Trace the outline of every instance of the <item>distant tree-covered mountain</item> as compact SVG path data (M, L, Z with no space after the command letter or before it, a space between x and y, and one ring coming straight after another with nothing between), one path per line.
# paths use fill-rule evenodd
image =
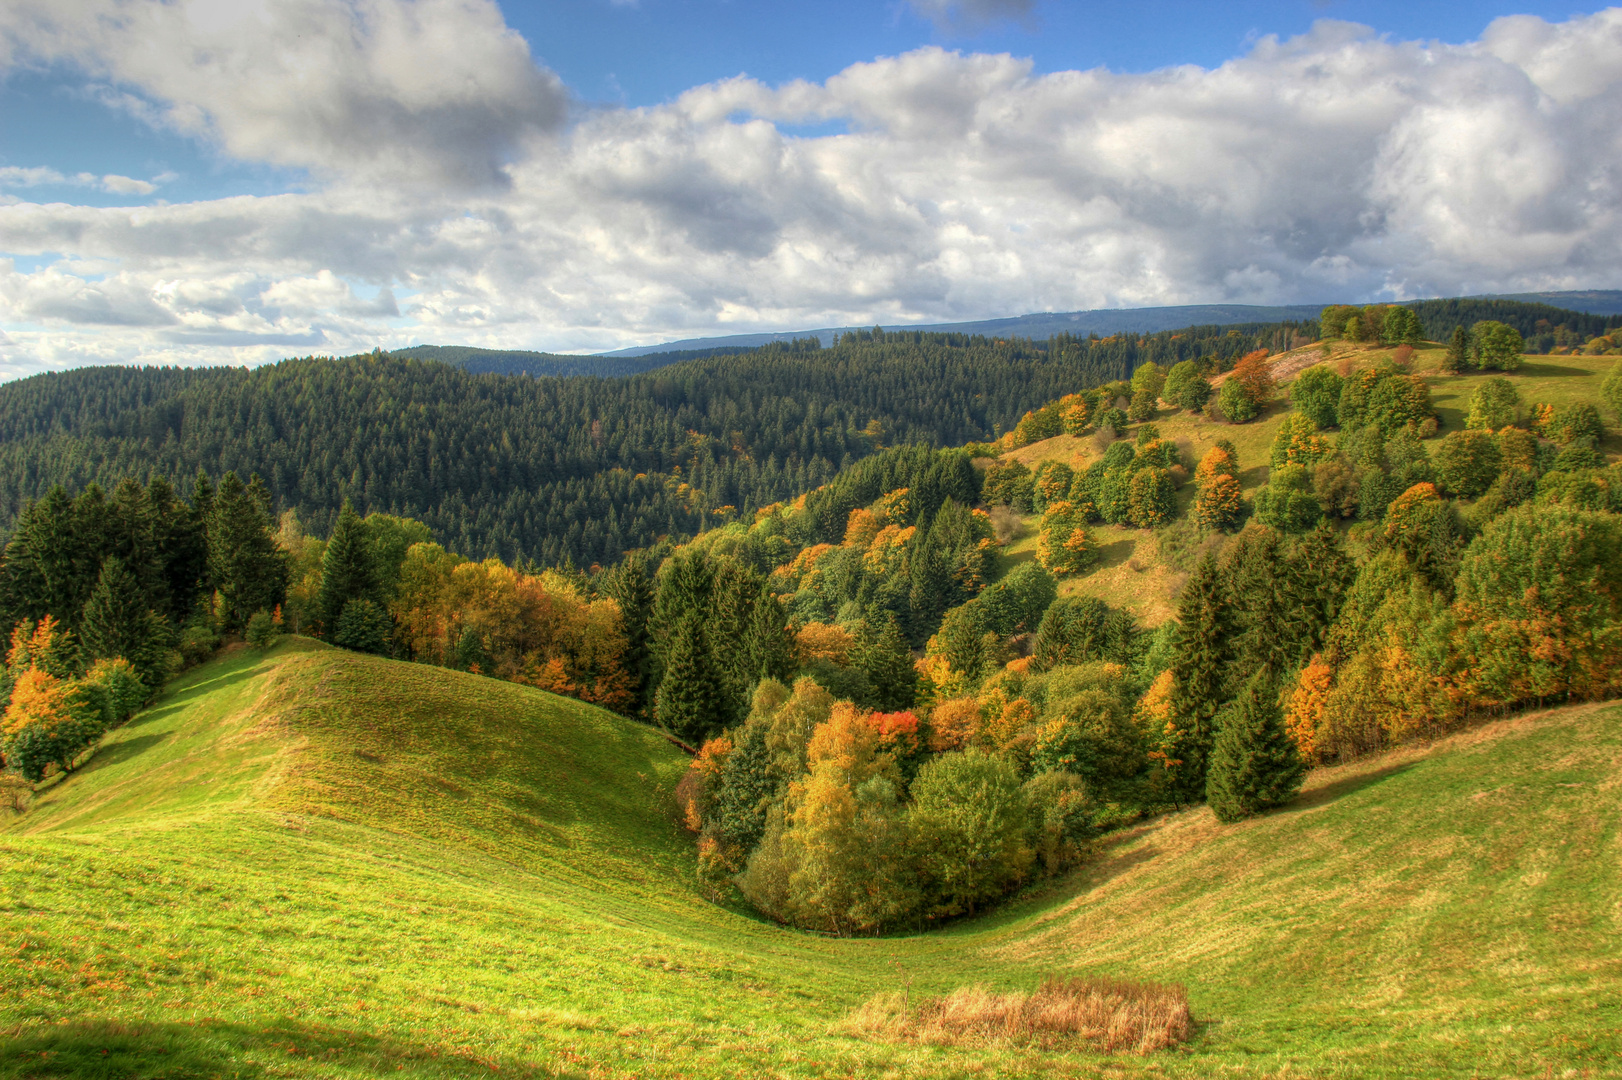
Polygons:
M1316 336L1316 324L1283 324L1032 342L945 334L853 332L829 349L811 341L677 363L629 377L507 377L388 355L295 359L256 369L94 368L36 376L0 387L0 526L8 530L24 503L56 485L112 484L125 475L161 475L186 493L196 472L261 474L279 511L294 509L311 532L326 533L346 497L362 512L383 511L421 519L449 547L468 555L590 566L667 536L679 537L819 486L881 445L953 446L997 435L1034 407L1072 391L1127 376L1141 361L1204 358L1216 369L1257 348L1282 348Z

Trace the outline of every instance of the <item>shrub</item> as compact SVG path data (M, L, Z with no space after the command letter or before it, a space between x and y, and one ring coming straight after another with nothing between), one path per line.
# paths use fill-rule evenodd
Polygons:
M1497 440L1485 430L1463 430L1450 433L1443 439L1434 456L1435 469L1444 489L1457 497L1469 499L1478 498L1486 492L1497 478L1502 462L1501 452Z
M130 718L148 699L150 690L133 665L122 658L98 660L86 673L82 685L86 694L94 696L102 710L106 727L118 726Z
M268 649L280 638L282 631L280 621L274 613L260 608L248 621L244 635L245 642L254 648Z
M1465 428L1494 431L1513 426L1518 420L1521 401L1518 391L1510 380L1500 377L1493 377L1478 385L1471 397L1465 423Z
M388 614L373 601L366 599L354 599L344 605L332 642L341 647L361 652L383 654L388 652L393 626Z
M220 636L208 623L197 621L186 624L180 636L179 651L184 663L188 666L194 666L208 660L219 647Z
M1339 422L1337 409L1342 387L1342 379L1327 366L1319 365L1305 370L1296 380L1291 389L1291 397L1297 411L1310 418L1318 429L1328 429L1337 426Z
M1184 987L1105 979L1047 980L1036 992L993 992L981 986L963 987L941 996L916 998L898 992L875 995L851 1014L841 1027L852 1034L937 1045L1004 1039L1048 1045L1070 1039L1080 1040L1106 1052L1130 1051L1141 1054L1167 1049L1187 1040L1195 1030Z

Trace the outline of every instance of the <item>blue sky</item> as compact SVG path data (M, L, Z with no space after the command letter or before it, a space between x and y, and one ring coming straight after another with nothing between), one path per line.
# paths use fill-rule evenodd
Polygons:
M1622 9L1527 3L1312 2L1079 4L1023 0L828 0L812 5L729 0L536 3L445 0L10 0L0 7L0 377L86 362L264 362L295 346L329 352L427 342L586 351L705 334L868 322L947 321L1091 307L1210 302L1311 302L1622 284Z

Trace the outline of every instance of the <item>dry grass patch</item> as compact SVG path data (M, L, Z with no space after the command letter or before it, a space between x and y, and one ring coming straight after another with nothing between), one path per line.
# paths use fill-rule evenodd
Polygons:
M1108 979L1050 979L1034 992L996 992L979 985L963 987L946 994L911 1002L907 994L894 992L877 994L849 1015L841 1027L846 1033L873 1038L951 1046L986 1039L1037 1043L1049 1047L1080 1041L1102 1051L1147 1053L1169 1048L1187 1040L1193 1032L1193 1020L1184 986Z

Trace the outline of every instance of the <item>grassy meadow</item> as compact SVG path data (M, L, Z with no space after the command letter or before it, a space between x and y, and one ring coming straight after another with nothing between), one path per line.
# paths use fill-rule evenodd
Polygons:
M238 651L193 671L20 816L0 816L0 1077L421 1077L1622 1076L1621 709L1594 705L1504 720L1438 743L1315 774L1294 806L1238 826L1220 826L1203 807L1155 821L1109 841L1086 868L983 917L919 936L844 941L785 930L702 894L669 797L687 758L653 731L589 706L505 682L353 654L290 638L268 653ZM848 1034L845 1019L876 993L935 994L970 985L1030 991L1049 975L1103 975L1186 983L1198 1030L1182 1048L1139 1056L983 1042L920 1046Z

